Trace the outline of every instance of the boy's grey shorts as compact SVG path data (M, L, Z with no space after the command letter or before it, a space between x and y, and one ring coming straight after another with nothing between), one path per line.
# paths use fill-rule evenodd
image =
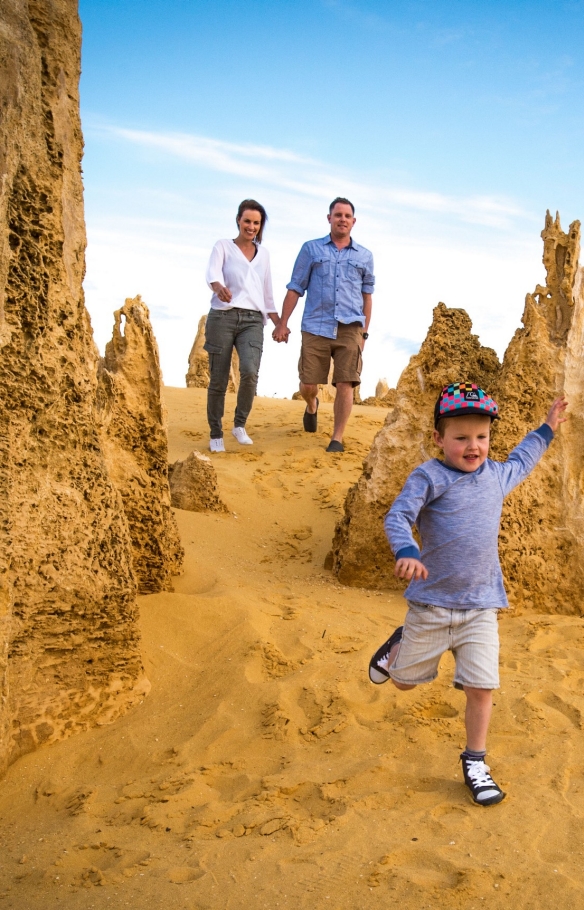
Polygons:
M456 663L454 685L458 688L465 686L483 689L494 689L499 687L499 643L497 609L452 609L421 604L409 603L400 650L389 671L391 678L403 684L414 685L429 682L436 678L441 657L447 649L453 652Z

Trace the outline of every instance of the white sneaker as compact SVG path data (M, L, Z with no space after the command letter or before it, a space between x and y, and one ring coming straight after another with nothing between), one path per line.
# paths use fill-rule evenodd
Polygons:
M220 453L225 451L224 441L222 437L220 438L211 438L209 442L209 450L213 453Z
M244 427L234 427L232 430L232 434L240 444L245 445L253 445L253 441L248 435Z

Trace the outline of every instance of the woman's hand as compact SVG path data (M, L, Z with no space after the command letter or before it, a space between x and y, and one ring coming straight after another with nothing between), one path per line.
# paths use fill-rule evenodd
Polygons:
M410 557L397 560L395 567L394 573L396 577L408 580L415 579L421 579L425 580L428 576L428 571L421 561Z
M219 282L212 282L211 287L216 295L220 301L227 303L231 302L232 294L230 290Z

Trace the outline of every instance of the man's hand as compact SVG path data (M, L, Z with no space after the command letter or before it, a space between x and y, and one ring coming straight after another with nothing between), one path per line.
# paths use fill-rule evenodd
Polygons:
M232 294L230 290L219 282L212 282L211 286L214 292L220 301L228 303L231 302Z
M416 579L421 579L425 580L428 576L428 571L421 561L415 558L408 557L397 560L395 567L394 573L396 577L409 580Z
M272 339L279 343L282 342L287 343L291 331L288 326L280 321L275 327L272 333Z
M554 433L557 431L559 425L567 420L567 417L562 417L563 412L565 411L568 405L564 395L554 400L546 418L545 423L551 428Z

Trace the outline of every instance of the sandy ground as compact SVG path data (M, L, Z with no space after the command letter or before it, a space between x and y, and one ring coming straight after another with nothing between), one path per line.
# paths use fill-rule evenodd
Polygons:
M351 419L345 456L324 453L331 425L331 405L321 405L321 432L309 437L301 431L302 403L258 398L248 426L255 446L243 449L227 434L228 454L214 457L221 493L232 512L225 516L176 512L187 557L185 574L176 580L175 592L141 598L144 661L153 691L141 705L119 721L38 751L16 762L0 785L0 908L162 908L186 910L257 908L378 908L481 910L485 908L584 908L582 828L584 819L583 733L584 691L584 630L580 619L514 613L502 621L502 688L496 698L489 759L497 780L509 792L504 804L488 809L473 806L463 785L457 757L464 744L464 696L451 687L452 663L447 654L437 682L406 694L368 683L366 669L370 653L404 617L404 601L396 595L340 587L322 566L343 501L386 411L357 407ZM207 446L203 391L167 388L171 461Z

